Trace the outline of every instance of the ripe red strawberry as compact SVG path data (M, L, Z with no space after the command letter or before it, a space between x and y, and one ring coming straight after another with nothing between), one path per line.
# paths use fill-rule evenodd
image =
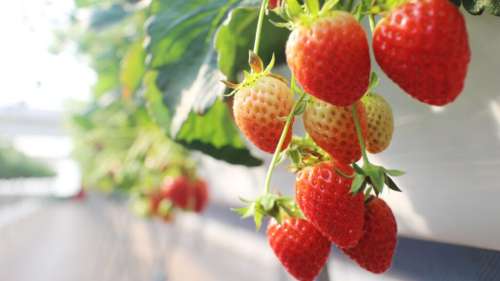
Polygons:
M188 177L181 176L174 178L168 178L165 182L162 189L162 194L165 198L169 199L176 208L185 209L193 209L194 203L194 189Z
M194 211L198 213L200 213L206 208L208 201L208 190L207 185L205 181L201 179L197 179L193 184L194 188L194 196L195 200Z
M335 164L332 162L324 162L305 168L297 174L296 185L296 200L300 208L307 219L312 224L325 236L333 243L343 248L347 248L355 246L363 234L364 216L364 197L362 193L353 195L350 191L352 180L339 174L335 169L339 169L343 174L353 174L354 172L350 166L342 164Z
M388 102L380 95L373 93L369 93L361 99L365 112L367 127L366 138L365 138L367 150L372 153L378 153L386 149L389 145L391 141L394 129L394 123L392 110Z
M339 162L346 163L353 163L360 159L361 155L361 151L356 132L355 126L350 107L343 107L331 105L314 98L306 107L303 117L304 125L306 130L315 143L328 153ZM362 132L366 133L366 122L365 115L362 104L358 101L357 108L358 114L362 128Z
M373 37L373 47L376 60L386 74L407 93L422 102L433 105L444 105L454 101L463 89L465 79L470 58L470 52L467 32L463 15L449 0L420 0L416 1L410 1L396 8L376 26Z
M374 198L367 204L366 208L364 234L360 241L355 247L348 249L343 249L344 252L354 260L363 268L374 273L382 273L386 271L390 268L397 240L397 225L393 214L390 208L382 199Z
M269 222L267 233L269 243L275 254L288 272L297 279L303 281L312 281L319 273L327 261L330 251L330 242L308 222L304 219L292 218L287 218L279 225L274 219Z
M280 2L282 1L278 0L269 0L268 4L268 8L270 9L274 9L280 6L281 3Z
M291 32L286 48L287 61L293 73L306 92L328 103L339 106L348 106L361 98L368 88L370 72L370 61L368 44L364 30L351 14L339 11L334 11L318 19L301 23Z
M262 150L273 154L285 125L286 116L291 112L294 102L293 95L287 85L283 81L272 76L263 75L258 77L256 81L240 88L235 94L233 108L236 123L242 132L246 135L249 140ZM291 140L292 131L288 130L287 137L283 145L283 149L287 147Z

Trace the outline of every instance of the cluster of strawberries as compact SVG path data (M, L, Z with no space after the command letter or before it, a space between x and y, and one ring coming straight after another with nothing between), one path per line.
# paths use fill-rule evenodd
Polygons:
M166 222L171 222L174 217L175 210L191 211L197 213L201 213L206 208L208 201L208 188L206 183L204 180L197 178L193 180L185 176L179 176L177 177L167 177L161 187L153 192L148 194L149 200L148 209L148 213L161 219Z
M292 29L286 48L287 63L292 73L291 88L287 80L271 72L272 63L266 69L256 54L251 54L250 63L253 72L245 74L245 80L240 84L227 83L235 92L233 107L235 121L242 132L260 149L274 154L270 172L283 150L289 154L297 172L295 202L270 193L266 178L266 193L246 207L238 210L243 217L254 216L257 226L265 215L273 217L267 232L271 247L285 268L298 280L313 280L325 265L333 243L363 268L374 273L383 273L390 267L396 244L396 221L390 208L379 196L384 186L400 191L390 176L402 175L402 171L386 169L369 162L366 152L378 153L389 147L394 127L391 107L383 97L373 92L377 75L372 74L367 36L359 22L351 13L338 9L337 1L327 0L320 9L318 0L308 0L302 5L295 0L282 1L270 1L269 6L287 21L281 24ZM407 93L424 103L441 106L452 102L462 91L470 57L468 37L463 16L457 8L447 0L412 0L406 1L371 1L379 6L369 7L368 11L383 11L384 16L374 29L372 44L376 60L386 75ZM294 117L302 114L308 136L296 142L292 135ZM294 92L301 94L301 98L295 102ZM356 163L362 157L364 164L361 168ZM310 136L311 144L304 146ZM303 92L294 82L301 84Z

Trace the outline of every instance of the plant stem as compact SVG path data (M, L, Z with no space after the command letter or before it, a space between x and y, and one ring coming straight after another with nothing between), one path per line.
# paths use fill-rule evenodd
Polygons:
M281 152L283 145L288 134L288 132L291 126L292 121L294 118L294 114L298 106L304 99L306 94L302 91L298 100L294 104L291 111L287 117L286 122L274 153L266 175L265 182L265 194L270 193L270 183L273 171L276 165L276 163ZM294 89L295 87L295 79L292 75L291 84L292 84L291 88Z
M262 0L260 9L259 14L256 31L255 39L254 43L253 52L258 55L260 44L261 35L263 23L265 12L269 0Z
M360 145L364 163L366 165L370 164L366 151L366 148L362 133L362 130L357 110L357 105L358 104L354 103L351 108L357 136L358 137L358 141Z
M353 2L353 0L348 0L346 7L346 11L348 12L352 12Z

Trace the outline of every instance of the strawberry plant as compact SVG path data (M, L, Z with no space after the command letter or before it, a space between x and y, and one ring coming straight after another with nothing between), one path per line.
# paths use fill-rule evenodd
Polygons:
M286 269L299 280L312 280L326 263L331 243L338 247L364 269L380 274L390 268L396 244L396 222L389 206L381 198L386 188L401 192L394 179L405 172L372 163L369 153L381 153L390 146L396 118L384 94L377 91L379 81L370 58L370 49L382 71L403 91L424 105L445 106L461 96L471 57L463 10L475 15L485 13L500 15L499 1L461 0L170 0L134 1L114 0L102 5L87 1L76 1L79 6L94 7L89 22L75 21L72 32L88 25L91 31L69 39L76 40L81 52L88 55L97 75L93 102L73 118L76 129L75 137L81 148L77 153L89 183L110 189L118 185L131 192L136 200L135 209L170 221L173 209L203 210L208 192L196 175L190 152L196 151L231 164L253 166L263 164L246 146L245 138L259 149L272 155L261 194L236 211L244 217L253 217L258 229L266 217L272 217L267 232L270 245ZM290 159L290 172L296 173L295 199L272 192L270 184L274 169L286 159ZM293 135L293 126L302 119L306 134ZM277 72L275 65L288 70ZM110 44L101 44L105 38Z

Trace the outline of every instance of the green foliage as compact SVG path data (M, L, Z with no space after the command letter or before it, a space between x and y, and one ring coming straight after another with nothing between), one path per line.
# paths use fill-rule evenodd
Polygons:
M70 122L70 126L75 144L74 156L78 161L82 170L84 182L86 186L97 188L104 191L110 191L114 188L147 192L159 185L164 176L177 172L177 169L184 169L193 165L186 151L166 137L164 133L151 119L143 105L124 100L119 97L105 96L82 112L74 115Z
M229 163L236 164L244 164L248 166L257 166L261 164L261 160L253 157L246 148L244 143L240 137L237 128L229 122L231 118L226 105L220 100L216 102L204 116L199 116L194 113L190 114L185 124L175 139L189 149L198 150L210 155L215 158L224 160Z
M255 36L255 27L257 23L258 13L256 8L243 7L234 9L229 15L226 21L218 30L215 41L215 47L218 53L218 67L225 75L227 80L232 81L237 80L237 75L248 68L248 50L252 49ZM259 55L264 61L269 61L274 53L278 63L284 62L285 58L284 48L289 32L288 30L274 26L270 21L265 21L263 27L263 33L266 37L261 44ZM271 16L270 20L278 21L277 16ZM237 39L234 35L238 35Z
M491 14L496 16L500 16L500 0L450 0L453 2L457 5L458 5L462 4L465 10L467 10L470 14L475 15L480 15L485 11Z
M29 157L17 150L11 145L4 142L0 142L0 179L18 178L33 177L51 177L55 176L54 171L45 164Z
M94 94L97 101L111 93L119 93L131 103L143 102L150 117L166 136L190 149L198 150L215 158L232 163L252 166L259 165L260 161L250 154L232 120L230 110L220 99L225 91L225 86L219 81L228 78L218 69L221 61L231 65L231 78L236 78L237 73L246 67L247 53L251 40L242 36L243 44L237 44L218 53L215 47L216 36L220 25L224 22L229 12L241 5L256 5L258 1L222 0L211 1L207 0L186 1L180 0L155 0L147 5L134 5L132 1L111 1L96 3L89 1L77 1L77 6L91 8L90 22L75 22L71 35L78 44L80 51L89 57L91 65L97 72L97 82L94 86ZM219 38L226 40L236 35L226 33ZM286 33L280 37L279 45L283 45L286 38ZM266 48L266 57L270 57L273 46ZM256 21L256 10L252 9L252 15L252 22ZM94 102L95 110L100 110L100 103ZM265 28L276 30L269 22ZM253 33L247 25L249 36L253 39ZM234 53L230 56L226 55L226 51ZM72 120L84 119L79 116ZM281 51L281 58L285 57Z

